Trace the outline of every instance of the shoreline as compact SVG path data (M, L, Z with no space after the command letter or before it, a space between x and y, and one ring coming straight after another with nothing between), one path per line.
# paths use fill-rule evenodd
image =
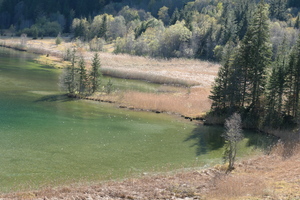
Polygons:
M211 102L208 98L210 91L210 85L217 73L219 66L211 63L195 60L185 60L181 59L167 60L159 60L148 58L126 55L116 55L111 53L99 52L102 65L101 70L104 75L118 78L140 80L155 83L162 85L173 85L175 87L182 88L179 92L173 93L152 94L152 95L141 92L132 92L133 96L125 95L125 99L118 98L112 97L106 101L116 102L122 108L126 108L153 112L158 113L172 113L179 115L188 120L202 120L205 112L209 111ZM0 38L0 46L13 49L20 51L25 51L39 55L37 62L55 67L60 69L64 66L69 63L62 60L64 49L77 45L70 42L55 46L54 39L32 40L27 40L27 47L21 47L18 38L1 40ZM81 50L84 48L78 48L81 49L79 53L86 58L87 65L89 65L94 52L90 52L86 50ZM90 100L94 98L97 101L106 100L108 97L95 96L91 95ZM206 79L201 80L201 76L207 76ZM193 82L198 79L198 73L200 82ZM178 87L177 84L182 85Z
M224 174L223 166L216 166L206 169L182 169L182 171L159 174L142 174L138 177L134 177L119 181L115 180L106 182L90 183L82 183L82 185L75 185L56 187L50 187L36 191L17 192L9 194L0 194L0 198L7 199L73 199L77 198L84 199L196 199L243 199L252 197L263 199L291 199L289 197L300 198L300 187L299 183L300 165L300 150L292 150L294 154L288 156L290 157L283 157L287 147L278 147L277 152L273 152L268 155L262 155L249 158L237 164L236 170L228 176ZM87 100L100 101L96 97L90 96ZM137 109L137 108L119 105L126 109ZM116 103L115 101L102 99L108 103ZM191 98L190 94L185 94L184 98ZM148 109L148 111L160 113L160 111ZM282 187L287 190L282 191ZM78 98L74 96L70 98Z
M190 121L197 121L203 123L204 119L204 117L202 116L193 116L195 117L190 116L186 116L182 114L173 112L165 111L161 110L151 109L135 108L134 106L129 106L123 105L116 101L112 100L102 99L98 97L86 96L75 95L71 94L67 94L68 98L80 99L87 100L102 102L106 103L115 104L116 106L117 107L121 109L126 109L135 111L150 112L158 114L165 113L171 115L179 116L180 117Z

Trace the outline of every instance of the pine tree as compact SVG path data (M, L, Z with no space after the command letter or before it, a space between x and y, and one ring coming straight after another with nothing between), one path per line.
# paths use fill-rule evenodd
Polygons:
M288 87L287 94L287 100L286 107L288 114L294 116L292 117L297 118L299 114L299 107L300 87L300 56L299 58L300 52L300 34L297 43L294 47L291 53L289 58L289 62L287 72L287 83Z
M300 28L300 21L299 14L296 19L296 21L294 26L297 30L298 29Z
M212 58L213 56L213 50L215 47L213 38L213 34L215 25L214 23L211 23L210 27L206 31L201 37L199 40L197 50L195 56L197 58L205 59L207 60Z
M268 21L268 8L264 1L262 0L259 4L252 21L247 30L245 37L242 42L239 53L236 58L237 62L241 69L241 73L243 74L242 83L243 87L242 92L242 102L241 106L249 106L255 109L259 104L259 99L261 95L264 91L266 72L266 68L269 66L271 58L271 51Z
M232 68L234 45L231 41L229 43L225 45L224 50L222 61L222 65L219 70L217 78L216 78L212 88L211 94L213 94L208 97L213 101L212 106L212 110L216 111L217 110L221 110L221 111L231 106L231 97L235 92L231 89L233 89L231 80L233 75L234 75L234 69Z
M92 93L94 93L98 90L100 83L100 79L102 75L100 71L101 63L100 64L100 59L98 53L95 53L92 61L92 68L90 76L91 76L91 86L92 84L91 90L92 88Z
M270 3L270 15L273 17L278 19L282 21L286 19L286 12L287 4L287 0L271 0Z
M78 62L79 67L78 71L79 77L79 94L84 94L86 89L86 87L88 84L87 72L86 71L85 61L83 57L80 57L79 64Z
M234 8L235 17L237 25L237 35L239 36L239 40L242 40L244 37L247 31L247 29L251 20L253 16L253 13L255 9L255 4L253 0L238 0Z
M293 112L295 107L295 95L296 97L295 90L295 77L296 71L295 67L296 61L296 57L295 48L293 48L289 56L289 60L286 71L286 79L287 89L286 94L287 98L285 106L286 108L287 115L294 116L295 113Z
M270 76L267 88L268 91L266 97L267 95L267 103L266 116L264 122L264 126L269 126L273 128L278 128L281 126L283 118L282 111L283 102L283 98L285 86L285 75L286 75L284 66L280 65L281 66L275 66L272 70L272 72Z
M76 61L76 50L74 49L71 53L71 65L65 68L64 71L61 76L61 81L62 87L66 89L67 90L69 94L74 94L76 91L76 79L75 81L76 75L75 65Z
M285 36L282 43L279 48L279 53L275 61L276 62L275 65L277 68L277 95L276 95L278 99L277 102L276 109L277 107L277 112L280 113L282 112L283 104L283 100L285 91L287 86L286 83L286 70L288 62L288 46L286 36Z
M107 40L107 32L108 28L106 27L108 27L107 22L107 14L104 14L102 18L102 21L99 33L99 37L104 38L102 39Z
M229 40L234 41L236 40L237 34L237 28L236 19L234 14L232 10L232 6L228 3L227 2L224 6L222 15L220 19L220 24L222 25L220 33L221 33L219 43L223 45L227 43Z
M228 103L227 95L228 89L229 80L230 72L230 64L228 59L227 62L219 69L217 78L216 78L212 88L211 95L208 97L213 101L212 106L212 110L219 110L217 109L223 110L227 107Z
M175 7L175 9L170 19L170 23L169 24L170 26L176 24L176 23L180 18L180 14L177 7L176 9Z

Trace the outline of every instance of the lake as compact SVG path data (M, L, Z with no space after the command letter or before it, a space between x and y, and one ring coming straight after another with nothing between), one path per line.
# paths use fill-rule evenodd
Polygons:
M81 100L70 99L59 89L58 82L61 70L48 67L33 62L35 55L23 52L18 52L10 49L0 48L0 186L0 192L8 192L75 183L90 182L138 176L144 173L151 173L162 172L185 168L199 168L221 163L224 141L220 136L223 132L223 128L199 125L175 116L145 112L140 112L117 108L112 104ZM246 156L266 147L271 144L272 138L248 132L241 145L241 150L239 156ZM139 82L145 87L146 82ZM134 81L134 85L138 84L138 81Z

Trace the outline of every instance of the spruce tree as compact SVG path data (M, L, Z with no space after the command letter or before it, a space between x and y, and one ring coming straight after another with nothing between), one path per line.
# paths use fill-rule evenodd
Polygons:
M270 3L270 13L271 17L277 18L278 19L282 21L286 19L286 12L287 4L287 0L271 0Z
M75 66L76 60L76 49L73 49L71 60L70 73L71 73L70 76L71 78L70 93L75 93L76 84L75 80L76 74Z
M267 87L268 92L267 93L266 98L267 96L267 103L266 116L264 120L264 126L268 126L274 128L278 128L281 126L283 118L282 112L283 102L283 98L285 86L285 75L286 75L284 66L280 65L281 66L277 66L273 67L269 80Z
M176 24L177 21L180 20L180 14L177 7L176 9L175 7L175 9L170 19L170 23L169 24L170 26Z
M255 2L252 0L237 0L234 11L235 15L236 22L238 26L237 27L237 35L239 36L239 40L241 40L243 39L245 35L251 19L252 19L254 10L255 10Z
M76 59L76 50L74 49L71 53L70 57L71 65L70 65L64 69L64 71L61 76L61 81L63 88L64 88L69 92L67 93L72 94L76 93L76 79L75 81L76 75L76 71L75 67Z
M101 63L100 64L100 59L98 53L95 53L92 61L92 68L90 76L91 76L91 85L92 93L94 93L98 90L100 83L100 79L102 75L100 71Z
M299 108L300 88L300 39L300 34L297 43L294 47L290 55L289 60L287 75L288 84L287 101L286 105L288 114L291 115L295 118L297 118L299 114Z
M300 28L300 21L299 14L296 19L296 21L294 26L297 30L298 29Z
M84 94L86 89L86 87L88 84L87 72L86 71L85 61L83 57L80 57L79 64L78 62L79 67L78 71L79 75L79 94Z
M220 32L220 36L219 43L223 45L227 43L229 41L235 41L237 36L237 25L236 20L232 7L229 3L225 3L224 5L223 12L220 18L220 23L222 26Z
M107 14L104 14L102 18L102 21L99 33L99 37L104 38L102 39L107 40L107 32L108 28L107 19Z
M298 96L294 93L296 93L295 89L296 69L295 67L296 63L296 59L297 57L295 51L296 53L295 47L294 47L291 52L289 56L289 60L286 71L286 82L287 86L286 95L287 100L286 101L285 107L287 114L287 115L294 116L295 104L295 96Z
M263 94L265 86L266 70L270 63L272 54L271 49L269 32L268 19L268 7L263 0L259 4L252 21L247 30L245 37L242 42L240 48L239 53L236 58L238 64L241 69L241 73L243 74L242 83L243 87L241 93L242 91L242 106L249 106L256 109L259 104L259 97Z
M225 45L223 52L222 65L219 70L218 75L216 78L212 88L211 94L213 94L208 97L213 101L212 106L212 110L216 111L217 110L223 111L230 106L231 106L231 96L235 93L233 90L231 79L234 74L234 70L232 67L233 58L234 46L233 42L227 42L229 43Z

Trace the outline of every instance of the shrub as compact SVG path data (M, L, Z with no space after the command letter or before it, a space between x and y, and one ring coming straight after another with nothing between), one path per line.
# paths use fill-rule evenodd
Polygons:
M62 43L62 38L59 36L57 36L55 41L56 45L58 45Z
M105 89L107 94L110 94L113 90L113 84L110 78L105 87Z
M91 51L103 51L103 48L105 44L105 40L104 40L101 38L94 37L96 38L92 39L89 43L89 46Z

